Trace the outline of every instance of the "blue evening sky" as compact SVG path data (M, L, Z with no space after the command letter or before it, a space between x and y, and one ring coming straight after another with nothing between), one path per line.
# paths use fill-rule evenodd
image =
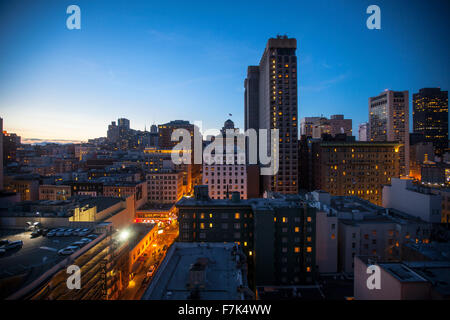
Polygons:
M106 135L107 124L119 117L127 117L135 130L176 119L203 121L204 128L221 128L229 113L238 127L243 128L243 85L248 65L258 64L268 38L282 33L298 39L299 117L338 114L352 118L355 135L359 123L367 120L368 99L387 88L414 92L423 87L440 87L448 91L450 82L449 50L450 1L426 0L421 1L339 0L252 1L248 0L173 1L71 0L0 0L0 116L4 118L4 128L25 138L83 140ZM67 30L66 25L66 7L75 3L81 7L81 30ZM371 3L381 7L381 30L367 30L366 25L366 9Z

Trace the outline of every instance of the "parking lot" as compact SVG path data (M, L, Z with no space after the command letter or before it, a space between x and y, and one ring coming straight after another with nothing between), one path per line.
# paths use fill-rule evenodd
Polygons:
M42 235L32 238L31 231L9 230L4 230L0 229L0 239L6 239L11 242L19 240L23 241L23 246L19 248L8 250L0 256L0 280L6 278L16 275L26 275L25 280L22 286L31 282L47 270L57 263L63 260L66 256L58 254L58 251L85 237L83 236L72 235L70 236L59 236L47 237Z

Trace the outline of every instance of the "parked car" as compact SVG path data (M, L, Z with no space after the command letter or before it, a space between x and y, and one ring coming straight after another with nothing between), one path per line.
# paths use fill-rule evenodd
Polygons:
M73 231L75 230L72 229L68 229L64 232L64 236L71 236Z
M53 229L49 231L46 235L48 237L52 237L56 235L56 229Z
M8 244L9 242L9 240L5 239L1 239L0 242L0 247Z
M79 248L83 247L86 243L86 242L81 241L77 241L73 243L72 242L71 246L77 246Z
M73 231L73 235L79 235L79 232L82 231L82 228L78 228Z
M64 236L65 230L67 229L63 228L61 228L56 231L56 236L61 237L59 236Z
M46 236L50 230L51 229L45 228L43 229L41 229L41 234L44 236Z
M18 240L16 241L12 241L8 243L9 244L3 246L2 248L6 250L10 250L21 247L23 246L23 242L22 240Z
M77 251L79 248L75 246L69 246L67 247L62 249L58 251L58 254L63 255L70 255Z
M6 253L6 248L5 250L2 246L0 249L0 256Z
M89 234L90 232L91 234L91 230L87 228L85 228L81 230L78 234L78 235L83 236L85 236Z
M88 243L92 241L92 239L88 238L83 238L80 240L79 241L86 243Z
M40 236L42 234L42 230L40 229L34 229L31 234L31 238L34 238Z
M86 237L92 239L92 240L97 238L99 236L96 234L89 234L91 235L87 235Z

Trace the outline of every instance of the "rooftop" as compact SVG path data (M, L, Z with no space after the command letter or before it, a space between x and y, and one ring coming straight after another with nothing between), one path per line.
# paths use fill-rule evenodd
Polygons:
M67 257L58 254L58 250L66 247L76 241L80 240L83 236L54 237L50 238L41 236L34 238L30 236L31 232L24 232L20 230L8 229L0 229L0 239L7 239L11 241L23 240L23 248L11 250L0 257L0 296L7 295L13 293L4 291L1 284L3 279L17 276L22 277L15 288L15 290L25 286L32 282L55 265Z
M240 256L237 252L235 244L227 243L174 243L169 250L166 257L156 273L152 282L143 296L142 300L183 300L190 299L213 300L240 300L244 297L243 293L239 292L238 288L244 285L245 277L242 272L240 261Z

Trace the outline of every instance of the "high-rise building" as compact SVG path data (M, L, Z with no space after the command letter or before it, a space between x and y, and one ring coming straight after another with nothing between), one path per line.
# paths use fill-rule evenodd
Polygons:
M263 189L283 193L298 193L297 173L298 169L297 152L298 111L297 96L297 60L296 51L297 43L296 39L283 36L269 39L260 62L259 66L252 66L248 68L247 78L244 83L245 87L245 129L264 129L268 130L279 129L279 149L269 151L272 153L279 152L278 172L273 175L263 176Z
M400 174L406 176L409 174L409 95L408 91L398 91L386 90L377 96L369 98L369 130L370 141L380 141L397 142L401 143L399 154L400 156Z
M369 136L368 138L369 130L368 126L369 126L367 122L359 124L358 131L359 137L359 141L369 141Z
M413 94L413 131L416 133L422 133L425 137L425 141L433 143L437 155L443 155L448 147L448 91L443 91L439 88L423 88L417 93Z

